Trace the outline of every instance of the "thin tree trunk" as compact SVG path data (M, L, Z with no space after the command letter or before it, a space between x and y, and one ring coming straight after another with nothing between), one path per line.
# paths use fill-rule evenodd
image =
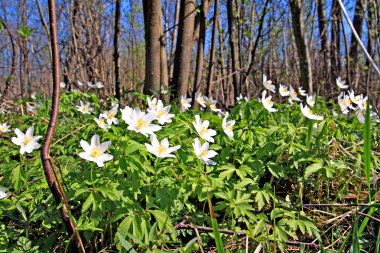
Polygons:
M236 22L238 22L238 19L236 15L236 9L232 0L231 1L227 1L227 11L228 21L229 39L231 51L232 69L233 74L234 96L235 100L234 101L236 104L236 97L241 93L240 86L240 69L239 52L238 45L236 39L238 36L236 28Z
M216 47L217 27L217 22L219 15L219 0L215 0L214 7L213 27L212 34L210 58L209 73L208 72L207 87L207 96L210 96L212 93L212 85L214 73L215 65L215 57Z
M187 94L190 71L191 55L193 41L194 19L195 19L196 1L194 0L181 0L180 13L180 21L179 25L177 42L175 55L172 85L175 89L176 98Z
M308 45L307 40L305 34L304 27L303 12L301 0L290 0L290 7L292 15L292 23L298 54L300 65L301 83L305 90L311 95L313 91L313 84L311 64L311 59L309 51L307 45Z
M176 42L177 38L178 30L179 17L180 9L180 1L182 0L176 0L175 18L174 23L174 27L172 40L171 47L170 58L169 65L170 71L169 69L170 74L170 78L173 78L174 63L175 49Z
M116 0L115 7L115 21L114 42L114 61L115 81L115 95L118 100L121 101L121 95L120 78L120 74L119 67L120 69L119 56L119 46L120 26L121 6L121 0Z
M162 13L161 11L161 16L159 19L161 23L160 26L161 30L160 31L160 81L161 85L160 90L161 99L166 103L170 103L169 88L168 69L167 62L167 58L165 44L165 37L163 32L162 17Z
M204 5L207 4L205 0L202 0L202 7L200 11L200 22L199 37L198 41L197 58L196 65L195 78L193 86L192 97L195 98L195 95L198 90L201 90L202 79L203 75L204 55L204 45L205 41L206 25L206 12L207 6ZM198 107L198 103L194 103L194 100L193 102L193 106Z
M376 8L376 4L375 0L369 0L368 5L368 20L367 24L368 28L368 33L367 50L370 55L374 55L375 41L376 31L375 16ZM371 76L371 64L369 60L367 58L366 65L367 72L366 77L366 91L368 95L369 93L369 87Z
M224 105L227 106L228 98L227 96L228 94L227 90L229 85L228 78L226 78L228 74L228 70L226 74L226 69L228 65L228 63L226 67L225 57L224 44L223 35L223 31L224 31L220 24L220 15L219 15L216 21L217 26L219 29L218 36L219 34L219 65L221 70L222 86L223 100L225 101Z
M337 0L333 0L332 7L332 16L331 37L331 70L332 76L331 74L332 79L334 79L338 77L340 73L341 69L340 56L340 32L341 34L340 26L340 22L341 18L339 4L338 6Z
M318 23L321 42L321 49L323 56L324 67L323 68L323 78L324 78L323 82L324 84L328 84L328 86L324 86L323 88L328 91L327 95L328 94L332 92L335 86L330 84L334 84L334 78L331 78L331 66L330 47L328 39L328 28L326 18L326 4L325 0L317 0L318 19Z
M351 67L350 70L351 81L353 86L356 90L358 88L359 78L360 77L359 72L359 66L358 62L359 54L359 45L354 35L352 34L351 38L351 42L349 54L349 59ZM353 24L354 28L360 37L361 37L362 27L365 12L364 7L364 0L356 0L355 11L354 15Z

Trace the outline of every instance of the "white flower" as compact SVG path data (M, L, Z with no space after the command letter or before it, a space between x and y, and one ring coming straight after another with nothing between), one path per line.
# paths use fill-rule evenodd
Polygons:
M64 82L60 82L60 88L64 89L66 87L66 83Z
M123 112L123 118L128 125L129 125L127 129L133 131L143 134L146 136L149 134L153 135L154 133L155 132L160 130L161 128L160 126L153 124L150 123L156 118L154 113L149 113L141 112L140 108L136 108L133 110L127 109L127 107L126 107Z
M156 119L157 119L159 124L163 125L163 124L172 122L172 119L170 119L176 115L172 114L169 114L171 106L169 105L165 107L163 106L163 102L160 100L159 99L154 110L149 108L148 111L150 113L154 114Z
M233 127L235 123L235 120L227 121L227 119L229 115L229 114L227 111L224 118L223 117L222 127L224 131L228 136L230 138L233 140L234 138L233 139L234 134L233 131Z
M316 93L314 93L313 96L308 96L307 94L307 98L306 101L309 106L312 107L315 105Z
M161 86L160 91L161 89L161 94L165 95L169 94L170 91L168 86L162 85Z
M243 98L247 103L249 100L250 99L246 96L243 97L241 93L240 94L237 98L236 96L236 98L238 102L242 102Z
M359 99L358 104L358 108L362 110L366 110L368 98L368 96L367 96L364 98ZM372 108L371 104L370 106L369 104L370 109Z
M305 90L301 87L299 87L298 90L300 95L303 96L307 96L307 94Z
M6 198L8 194L7 195L6 189L2 188L0 188L0 199L2 199Z
M215 138L211 137L216 135L216 131L211 129L208 129L209 125L209 121L207 120L206 120L202 122L199 115L195 115L195 122L192 122L194 127L201 138L205 140L213 143Z
M14 137L11 139L13 143L20 146L20 154L24 154L25 152L30 153L35 149L37 149L41 146L36 142L43 136L33 136L34 130L34 126L28 128L25 134L22 131L17 128L15 130L17 137Z
M338 103L340 107L342 113L344 114L348 114L349 112L348 107L349 109L351 105L351 101L349 96L344 94L342 91L338 97Z
M95 109L91 107L90 108L90 104L88 101L85 105L81 100L80 102L80 106L76 106L77 110L83 114L91 114L91 112Z
M354 93L354 92L352 89L350 93L350 91L348 91L350 98L352 102L353 103L358 105L361 99L362 100L363 98L363 94L355 96Z
M100 128L104 129L104 130L108 131L108 130L111 126L108 124L107 123L105 119L101 114L99 117L99 118L94 117L94 119Z
M8 123L3 123L1 124L0 125L0 132L3 133L9 132L10 130L9 131L10 126L8 125L6 124Z
M273 104L274 104L271 100L272 96L265 97L267 93L267 92L265 89L262 94L262 98L261 101L265 108L266 109L270 112L275 112L278 110L274 108L273 109Z
M310 119L321 120L323 120L323 116L319 116L314 114L310 108L306 105L303 107L301 103L300 105L302 114L306 117Z
M291 100L294 101L300 101L298 102L302 101L301 99L297 97L298 94L297 93L293 88L290 84L290 87L289 88Z
M173 147L169 147L169 143L167 138L164 138L160 143L157 139L155 135L151 135L150 139L151 143L152 144L145 144L146 147L149 152L160 158L172 157L176 157L172 154L171 153L179 149L181 147L178 145Z
M27 102L27 111L34 113L36 113L38 109L42 106L42 102L40 100L38 103L32 102Z
M186 96L182 95L181 94L180 101L181 107L181 111L185 111L191 107L191 104L190 104L192 100L192 98L186 98Z
M205 96L201 96L203 95L201 93L197 95L195 99L196 99L196 100L201 106L205 108L206 106L206 101L209 99Z
M204 100L206 101L206 106L211 107L211 105L218 103L217 102L217 100L214 100L212 97L208 98L206 97L208 96L204 96Z
M120 110L122 114L122 118L128 125L131 124L132 124L133 120L133 109L131 107L125 106L125 108L124 109L120 109Z
M267 77L264 73L263 78L263 84L265 88L266 89L273 92L274 93L276 93L275 88L275 87L276 86L272 85L272 81L271 80L267 80Z
M279 92L281 96L285 97L290 96L290 91L289 91L287 86L280 84Z
M103 167L105 162L112 160L113 156L109 154L105 154L111 143L111 141L107 141L102 143L100 143L98 135L94 135L91 139L91 144L90 144L86 141L82 140L81 139L80 144L85 152L83 152L79 153L79 156L84 159L90 161L97 163L98 167Z
M152 101L148 96L147 101L149 109L154 110L156 110L157 104L158 100L157 102L157 98L153 98Z
M210 159L211 158L217 155L217 154L218 153L213 150L209 150L209 143L207 142L205 142L202 146L198 138L195 138L193 145L194 151L197 157L201 160L207 165L214 165L217 163Z
M365 123L365 114L366 110L364 110L360 109L356 111L358 121L363 124Z
M97 81L95 84L95 87L99 89L104 87L104 84L103 86L102 82Z
M88 81L87 84L90 88L97 88L96 84L92 84L92 83Z
M110 125L114 124L117 125L118 123L118 119L116 117L118 109L118 107L114 106L111 110L107 111L104 111L101 115L100 117L104 117L107 121L107 124Z
M217 113L221 112L221 109L217 108L216 103L214 103L210 105L210 109L214 112L219 112Z
M341 79L339 76L336 80L336 82L337 86L341 89L344 89L345 90L349 88L349 85L345 85L345 80L341 80Z

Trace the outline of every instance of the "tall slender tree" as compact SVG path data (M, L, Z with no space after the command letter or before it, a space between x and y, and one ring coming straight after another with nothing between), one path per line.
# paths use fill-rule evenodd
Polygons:
M331 83L332 83L333 79L331 79L331 71L330 48L328 36L328 26L326 18L326 1L324 0L317 0L318 22L320 38L321 46L321 51L323 55L323 63L324 82ZM328 89L331 91L333 86L329 85Z
M210 58L209 65L209 69L207 81L207 96L210 96L212 92L212 85L215 67L215 55L216 49L217 29L217 21L219 17L219 0L215 0L214 7L213 27L212 34L211 45Z
M359 52L359 44L352 32L349 54L350 68L350 75L352 84L355 88L356 89L358 88L359 78L359 66L358 62ZM362 26L364 18L365 12L364 0L356 0L354 16L353 23L354 28L359 36L361 36L362 30Z
M313 89L313 84L312 73L310 51L309 53L307 39L305 35L304 24L303 15L304 17L303 10L302 0L290 0L290 8L292 16L292 25L297 49L300 66L301 84L308 93L312 93Z
M196 0L181 0L180 13L180 21L178 31L178 35L175 55L172 85L175 89L176 97L187 94L189 79L190 71L191 53L193 44L193 40L194 22L196 10Z
M202 79L203 75L204 55L205 33L206 35L206 18L207 6L204 5L208 4L206 0L202 0L202 4L200 12L200 25L198 41L197 57L196 66L195 77L193 86L192 97L195 98L195 95L198 90L201 89ZM199 105L193 101L194 106L196 107Z
M238 44L236 40L238 37L237 27L236 25L238 21L238 19L236 9L237 7L232 0L231 1L227 1L227 11L228 21L229 41L231 50L231 60L233 75L233 82L234 90L235 104L236 102L236 97L241 93L240 76L240 60Z
M119 56L119 47L120 27L121 6L121 0L116 0L115 7L115 21L114 42L114 61L115 81L115 94L116 98L120 101L121 97L120 82L120 74L119 67L120 69Z

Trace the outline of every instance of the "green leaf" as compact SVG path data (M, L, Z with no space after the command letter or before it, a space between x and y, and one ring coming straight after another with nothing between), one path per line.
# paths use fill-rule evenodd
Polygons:
M123 248L124 249L128 252L133 253L137 253L133 248L131 244L123 238L119 232L116 233L118 239L119 239L120 244Z
M94 198L93 193L90 193L90 194L87 198L82 207L82 214L88 210L93 203L94 202Z
M221 236L216 218L211 200L211 198L209 192L207 192L207 193L209 208L211 219L212 226L215 240L216 246L218 253L223 253L225 252L224 249Z
M313 174L317 172L322 169L322 164L318 163L314 163L312 164L307 167L306 167L304 176L305 178L306 179L312 175Z

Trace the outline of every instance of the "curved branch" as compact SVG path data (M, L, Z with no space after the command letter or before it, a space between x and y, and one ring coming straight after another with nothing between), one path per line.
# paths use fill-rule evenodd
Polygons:
M57 37L57 28L55 12L55 0L48 0L49 8L50 34L50 39L52 51L52 60L53 82L52 107L49 124L41 150L41 157L45 176L51 192L58 206L62 203L60 209L61 215L67 230L69 237L74 236L78 253L79 252L85 252L81 239L77 231L74 223L69 216L71 216L64 192L56 172L54 169L50 154L50 147L54 135L56 124L58 118L59 100L59 57Z

